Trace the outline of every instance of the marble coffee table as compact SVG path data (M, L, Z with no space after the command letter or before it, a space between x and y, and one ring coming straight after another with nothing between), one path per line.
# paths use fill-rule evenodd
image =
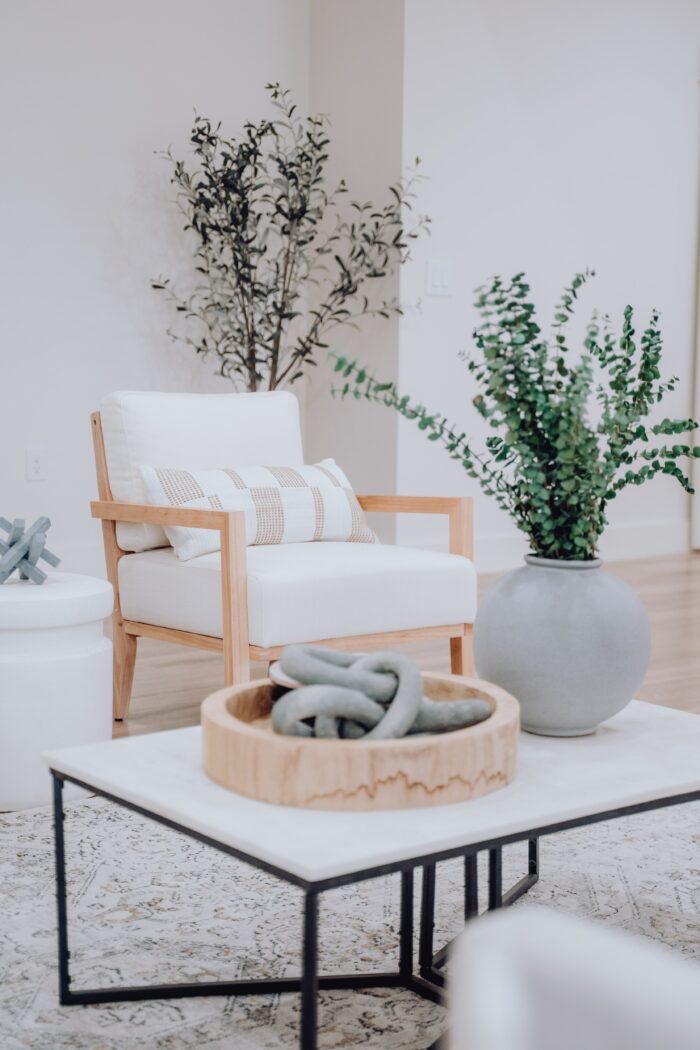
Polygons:
M248 800L212 783L201 769L201 729L188 728L49 752L45 757L54 777L60 1002L65 1005L209 995L301 993L301 1050L316 1050L318 990L402 986L436 1002L442 999L444 949L435 956L432 945L436 864L460 856L465 862L465 918L478 914L476 859L479 851L489 851L488 909L498 908L515 900L537 879L537 839L562 830L700 798L700 717L636 701L591 736L571 739L521 735L517 776L509 786L483 798L455 805L410 810L351 813L293 809ZM296 885L302 892L301 977L76 990L70 984L63 787L67 780ZM395 872L401 878L400 929L396 963L381 973L318 974L318 902L323 891ZM501 875L502 846L521 841L528 844L528 870L521 882L504 893ZM417 967L414 958L414 871L423 868Z

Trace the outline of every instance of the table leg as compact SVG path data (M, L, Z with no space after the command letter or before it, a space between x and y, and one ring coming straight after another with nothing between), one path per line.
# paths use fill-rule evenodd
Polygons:
M402 977L409 978L413 975L413 942L414 928L413 924L414 908L414 873L412 868L401 872L401 904L400 937L399 971Z
M54 773L53 780L56 891L58 926L58 961L59 983L59 1002L63 1005L68 1004L70 999L69 953L68 944L66 878L63 799L63 780Z
M303 958L301 984L301 1017L300 1050L316 1050L317 1040L318 958L318 891L311 890L306 892L304 904L303 937Z
M526 875L521 878L518 882L503 893L502 900L502 906L506 907L513 904L538 882L539 876L539 841L537 838L528 840L528 870Z
M370 988L405 988L432 1002L443 1003L442 976L425 978L413 972L414 910L414 867L401 871L401 919L399 965L398 971L323 975L318 974L318 922L320 887L306 883L304 897L302 972L300 977L225 980L119 987L71 989L69 970L67 887L63 797L64 780L71 778L52 771L55 826L55 860L58 933L59 993L61 1005L95 1005L105 1003L214 996L301 994L300 1050L317 1050L318 1008L318 989L343 990ZM224 852L229 852L224 846L174 822L76 780L77 785L92 790L110 800ZM426 866L423 900L427 907L424 914L431 920L423 929L423 961L426 961L426 945L432 948L435 886L435 863Z
M479 910L478 863L478 855L475 853L464 856L464 919L465 923L478 916ZM454 942L450 941L433 954L432 961L433 976L445 965L450 951Z
M479 911L478 896L478 868L477 864L478 858L476 853L465 856L464 861L464 918L466 922L473 918L478 916Z
M509 906L521 897L539 880L539 839L530 839L528 843L528 872L514 885L504 892L502 882L502 847L493 847L488 850L488 875L489 879L488 910L494 910ZM479 916L478 858L476 853L464 856L464 917L465 923ZM426 879L424 874L424 887L421 905L427 914L425 928L421 917L421 943L428 943L428 924L431 928L434 920L435 868L433 864L433 875ZM454 942L450 941L433 954L430 969L430 978L441 984L445 979L438 973L444 965ZM424 954L421 958L421 974L429 977Z
M528 847L529 875L539 875L539 838L529 840Z
M495 847L488 850L488 911L499 909L503 906L502 871L502 847Z
M433 942L435 907L436 869L435 864L423 866L423 875L421 899L421 909L419 943L419 973L424 977L432 976L433 964Z

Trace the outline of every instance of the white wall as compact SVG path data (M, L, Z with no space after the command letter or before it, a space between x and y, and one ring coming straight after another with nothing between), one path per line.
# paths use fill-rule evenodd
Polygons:
M149 284L150 277L182 272L190 257L172 201L168 165L153 153L170 145L183 155L194 109L220 119L233 134L247 117L256 119L268 112L263 84L276 79L294 90L302 107L308 103L308 0L126 0L27 0L3 6L0 40L0 92L4 149L0 186L4 214L2 235L3 271L0 286L0 378L1 388L0 515L29 518L48 512L54 522L49 545L64 558L64 569L101 570L101 532L89 517L88 501L96 496L89 418L104 394L115 389L227 390L226 381L213 377L214 366L171 344L165 333L173 315ZM48 457L48 481L30 483L25 480L25 446L43 445Z
M661 310L666 343L666 369L682 378L679 389L663 408L684 416L690 410L698 170L697 76L700 39L700 5L692 0L592 0L582 5L571 0L442 0L435 4L406 0L403 153L407 162L418 152L431 179L424 189L424 206L433 219L432 238L420 246L402 278L402 296L409 300L422 293L427 258L452 260L456 290L452 298L425 298L422 313L403 320L400 342L400 387L447 414L477 436L482 432L470 402L474 389L457 352L469 346L476 315L471 306L472 290L495 273L509 275L524 268L546 316L563 285L575 271L592 265L598 274L581 301L582 319L596 306L618 317L627 301L639 308L639 327L654 305ZM687 549L688 501L675 481L665 478L625 494L610 506L611 526L601 549L607 558ZM468 477L405 421L399 421L398 491L455 494L475 491ZM524 544L503 514L479 493L476 503L477 557L482 567L502 567L517 561ZM400 525L400 539L417 543L437 543L438 531L425 519L408 519Z
M428 176L419 203L433 218L432 236L417 245L400 283L406 303L423 296L423 308L400 323L377 322L333 341L396 376L404 389L478 432L468 378L457 356L473 328L472 289L494 273L526 269L545 311L574 270L591 264L600 273L583 300L582 317L595 304L618 315L628 300L640 308L640 321L654 304L662 310L669 368L683 380L668 410L684 414L690 409L697 181L697 77L700 7L694 0L530 0L437 0L199 0L121 0L29 0L4 6L0 47L0 91L5 149L0 185L5 210L0 311L1 402L0 515L29 517L48 512L55 522L50 542L69 568L95 570L101 561L99 529L86 512L94 487L88 416L103 394L116 388L226 389L209 364L170 344L165 332L173 316L148 283L153 275L183 272L191 259L174 209L167 165L153 152L170 144L183 153L193 109L218 116L232 130L267 111L263 83L278 79L295 90L301 107L331 112L334 172L345 174L357 195L375 198L420 153ZM360 489L450 494L474 491L464 473L410 426L382 409L329 401L330 375L322 368L307 392L307 456L336 455ZM688 503L671 479L661 479L613 503L605 556L668 552L686 547ZM490 502L477 495L477 553L481 567L511 565L524 545L513 528ZM456 293L450 298L425 298L424 273L428 257L453 261ZM400 523L399 538L421 544L442 543L445 525L409 517ZM24 455L29 443L46 448L49 476L46 482L26 482Z
M331 186L344 176L353 199L383 203L388 196L387 187L401 177L404 0L352 0L311 0L309 110L327 114L331 117L328 177ZM318 368L311 373L305 394L306 448L309 461L332 455L343 465L359 492L394 492L396 483L398 434L395 420L366 404L330 398L329 393L335 382L326 351L318 352ZM328 339L333 350L372 360L376 367L394 376L398 372L399 344L399 323L396 317L389 320L376 318L362 320L358 329L333 329ZM397 275L382 283L381 295L391 299L399 294L399 279ZM393 538L393 520L385 518L373 522L384 540Z

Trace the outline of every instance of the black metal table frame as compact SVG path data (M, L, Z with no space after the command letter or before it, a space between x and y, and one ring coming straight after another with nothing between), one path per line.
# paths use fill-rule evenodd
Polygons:
M317 1000L319 991L402 987L434 1002L443 1002L445 979L441 969L448 955L449 944L435 952L433 945L437 863L462 857L464 861L464 915L466 922L479 915L477 869L478 853L488 850L488 912L509 905L523 895L538 879L538 842L542 835L700 799L700 790L648 801L474 843L311 882L269 863L69 775L51 769L53 784L58 942L59 1000L61 1005L86 1005L110 1002L179 998L213 995L232 996L296 992L301 994L300 1050L317 1050ZM74 990L70 987L63 787L66 781L251 865L301 889L304 895L302 934L302 971L300 977L222 981ZM318 902L322 892L394 873L401 874L400 919L398 969L386 972L318 975ZM504 892L502 886L502 847L524 841L528 843L528 872L516 885ZM421 867L423 874L419 925L418 972L414 969L414 871Z

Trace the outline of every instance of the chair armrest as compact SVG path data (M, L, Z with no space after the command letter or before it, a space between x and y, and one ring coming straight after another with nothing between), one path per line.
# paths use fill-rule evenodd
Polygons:
M357 499L365 511L372 512L438 514L448 515L458 506L465 503L471 503L471 498L449 497L372 495L358 495Z
M92 517L103 520L103 528L114 528L114 522L123 522L213 529L221 532L221 579L225 677L226 684L232 684L238 678L247 680L249 659L247 591L246 538L245 512L241 511L190 509L101 500L91 502ZM110 577L117 588L116 560Z
M437 514L449 516L449 552L461 555L473 560L473 499L469 497L392 496L380 495L357 495L358 502L366 512Z
M90 503L92 517L108 521L147 524L180 526L194 528L205 528L222 531L232 517L245 517L243 511L228 511L180 508L168 506L155 506L113 501L94 501Z

